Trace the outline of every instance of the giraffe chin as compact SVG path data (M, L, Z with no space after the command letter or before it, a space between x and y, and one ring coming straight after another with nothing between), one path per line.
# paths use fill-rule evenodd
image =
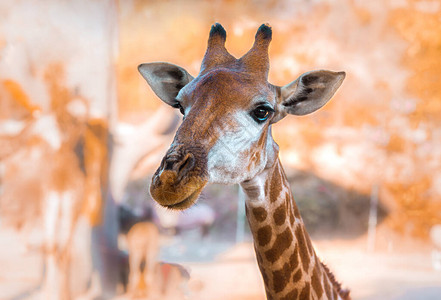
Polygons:
M196 203L202 191L203 187L199 189L198 189L192 193L192 194L181 201L175 204L166 205L162 204L161 205L166 208L173 210L184 210L191 207L192 205Z
M188 184L180 184L172 183L154 179L150 187L150 193L153 198L157 203L166 208L174 210L183 210L188 208L195 204L207 182L200 178L194 177L186 183Z

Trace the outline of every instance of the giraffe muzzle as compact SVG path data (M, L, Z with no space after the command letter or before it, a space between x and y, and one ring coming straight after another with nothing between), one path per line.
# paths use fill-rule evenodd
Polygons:
M200 157L203 150L194 148L187 151L183 145L171 147L163 159L160 166L153 176L150 188L150 192L155 201L167 208L180 210L188 208L196 202L201 192L207 181L205 174L205 164L201 164L204 160Z

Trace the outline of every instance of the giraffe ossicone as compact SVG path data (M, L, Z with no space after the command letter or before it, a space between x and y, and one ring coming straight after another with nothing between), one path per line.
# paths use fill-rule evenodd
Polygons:
M258 29L253 46L245 55L236 60L225 48L226 30L219 24L214 24L210 31L207 50L202 62L200 73L195 78L179 66L162 62L142 64L137 68L158 97L184 114L184 119L177 131L174 140L153 177L150 189L151 195L160 205L172 209L186 209L195 203L207 183L240 184L245 191L247 217L253 236L256 255L268 299L350 299L348 291L343 290L330 271L317 257L303 223L278 156L278 147L271 134L271 125L289 114L302 115L312 113L327 103L338 89L345 77L345 73L323 70L307 72L285 86L277 86L268 82L269 61L268 48L272 38L271 28L264 24Z

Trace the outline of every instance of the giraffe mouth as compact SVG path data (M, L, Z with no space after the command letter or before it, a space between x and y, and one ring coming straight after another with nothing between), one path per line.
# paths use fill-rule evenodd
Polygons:
M159 167L152 178L150 189L150 194L155 201L162 206L174 210L183 210L188 208L194 204L197 200L204 187L208 181L204 171L205 169L205 158L204 149L197 146L187 147L183 144L175 144L168 150Z
M191 194L187 197L185 198L181 201L177 203L173 204L161 204L163 207L174 210L184 210L190 207L197 202L198 199L200 194L202 191L204 186L200 187L202 188L197 189Z
M203 189L207 183L207 181L199 177L191 177L186 180L176 183L176 174L172 171L163 171L161 175L156 176L152 179L152 183L150 187L150 194L157 203L166 208L174 210L183 210L192 206L197 200Z

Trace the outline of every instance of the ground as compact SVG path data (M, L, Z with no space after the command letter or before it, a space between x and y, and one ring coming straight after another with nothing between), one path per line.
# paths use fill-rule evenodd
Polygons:
M432 267L430 246L408 247L407 251L394 251L394 247L390 245L388 249L367 253L366 248L366 237L361 237L355 240L320 240L314 242L320 256L334 272L337 278L352 290L353 299L365 300L382 299L387 300L440 299L441 291L441 271L435 271ZM190 286L191 292L190 300L264 300L264 293L261 280L255 260L251 242L215 245L213 240L208 239L199 243L172 239L167 242L163 252L163 259L174 255L176 260L189 269L191 276ZM42 271L41 254L36 250L25 247L25 236L9 229L0 228L0 299L27 299L27 292L36 290L39 285ZM190 256L185 256L184 253L194 253ZM179 243L183 248L176 247ZM123 296L117 299L127 298Z

